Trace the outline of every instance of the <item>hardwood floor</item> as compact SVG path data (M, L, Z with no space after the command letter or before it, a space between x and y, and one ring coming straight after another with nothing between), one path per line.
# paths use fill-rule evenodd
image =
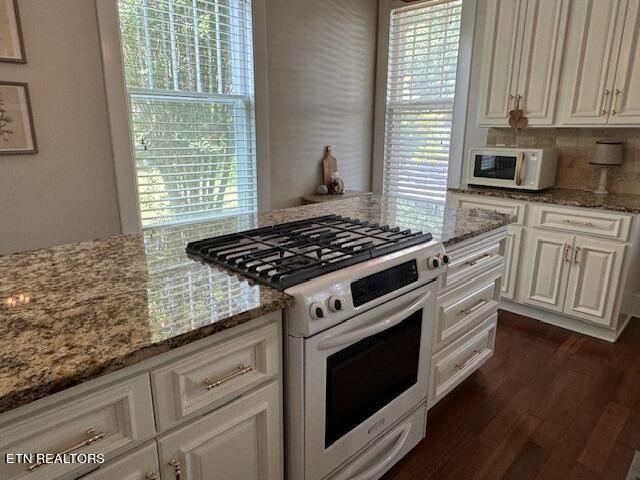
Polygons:
M484 366L444 399L429 412L426 438L384 476L384 480L462 479L601 479L612 480L625 478L635 450L640 450L640 319L632 320L618 342L612 344L506 312L500 312L495 355Z

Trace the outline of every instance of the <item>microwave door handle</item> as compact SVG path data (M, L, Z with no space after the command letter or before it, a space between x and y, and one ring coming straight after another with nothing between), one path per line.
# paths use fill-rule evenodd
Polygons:
M318 350L326 350L347 345L358 341L386 330L400 323L409 316L420 309L431 296L433 290L429 290L423 295L404 309L375 323L356 330L334 336L318 342Z
M518 186L522 185L522 171L524 160L524 154L525 153L521 152L517 154L516 164L515 179L516 186L517 185Z
M349 480L368 480L378 475L397 457L404 446L409 436L411 430L412 424L408 423L400 427L396 433L401 433L393 448L382 460L382 461L358 475Z

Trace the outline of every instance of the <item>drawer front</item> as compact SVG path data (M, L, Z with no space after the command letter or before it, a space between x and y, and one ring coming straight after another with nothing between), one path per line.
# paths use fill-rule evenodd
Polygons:
M155 480L160 478L157 449L155 441L150 443L109 463L102 466L96 471L82 477L82 480Z
M423 406L397 425L367 448L364 453L357 457L337 473L328 477L332 480L375 479L379 478L421 441L425 437L426 415L426 406Z
M486 322L477 327L459 340L433 356L431 371L429 403L432 406L481 366L485 361L493 355L497 321L497 314L493 314Z
M589 235L625 241L629 239L631 220L631 216L620 215L604 212L586 211L582 209L561 209L553 207L541 206L537 206L534 219L534 226L541 228L559 230L579 234Z
M488 199L477 196L471 197L458 197L458 208L478 209L494 211L505 214L515 216L517 220L511 225L523 225L525 221L526 207L526 203L515 203L504 200Z
M498 266L503 265L504 261L503 257L500 252L500 243L491 243L472 250L468 250L454 251L449 253L450 260L446 274L443 277L444 289L453 288L465 282L475 278L485 272Z
M151 392L148 375L142 376L100 389L93 393L48 409L44 412L29 416L26 420L16 422L0 428L0 454L4 458L4 453L58 453L63 452L89 454L103 453L107 462L136 442L152 437L155 433L152 409ZM75 478L81 473L95 469L96 464L38 464L34 461L29 465L0 463L0 478L5 479L53 480Z
M279 354L279 329L275 322L261 328L228 340L153 371L151 375L157 423L161 432L176 425L186 418L213 408L234 398L277 375L280 369Z
M434 353L459 338L496 312L499 304L500 292L500 280L502 276L502 267L497 267L478 278L459 287L438 298L437 314L433 349Z

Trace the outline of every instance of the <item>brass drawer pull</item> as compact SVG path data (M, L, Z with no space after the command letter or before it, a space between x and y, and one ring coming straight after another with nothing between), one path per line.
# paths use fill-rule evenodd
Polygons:
M494 256L494 254L485 254L480 257L474 260L470 260L465 262L466 265L470 266L474 266L479 263L485 260Z
M581 256L581 247L576 247L574 255L574 264L578 265L580 264Z
M482 353L480 350L474 350L472 354L463 362L455 365L457 369L462 370L478 356Z
M613 115L617 115L618 114L617 107L618 99L619 95L623 92L619 89L615 89L615 93L614 97L612 110L611 114Z
M461 313L468 315L472 313L488 303L490 301L486 299L482 299L474 305L470 307L461 310Z
M606 115L607 113L607 107L606 109L607 103L607 99L611 92L607 89L604 90L603 101L603 106L602 115Z
M211 390L237 377L244 375L249 372L253 370L253 365L245 366L242 364L240 364L237 369L237 370L230 374L225 377L213 381L207 378L203 379L202 383L204 384L207 390Z
M96 432L95 428L90 428L86 433L88 438L68 448L61 451L54 453L57 455L63 455L71 453L82 448L90 445L104 438L106 434L103 432ZM29 465L26 470L30 472L45 464L41 462L37 462Z
M578 222L567 219L563 219L565 220L562 220L562 223L570 225L586 227L593 227L593 223L589 222Z
M181 474L182 476L181 467L181 463L175 458L171 458L168 463L169 465L173 470L174 476L175 476L175 480L181 480Z
M571 261L572 253L571 255L572 246L565 244L565 252L564 259L566 263L571 263Z
M157 480L159 479L158 475L154 472L149 472L145 474L145 479L148 480Z

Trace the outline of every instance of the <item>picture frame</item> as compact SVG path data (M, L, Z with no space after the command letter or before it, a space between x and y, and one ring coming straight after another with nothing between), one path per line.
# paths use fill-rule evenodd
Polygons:
M23 38L18 6L18 0L0 0L0 62L26 63L26 58Z
M29 92L27 83L0 81L0 155L33 154L38 152L33 121Z

